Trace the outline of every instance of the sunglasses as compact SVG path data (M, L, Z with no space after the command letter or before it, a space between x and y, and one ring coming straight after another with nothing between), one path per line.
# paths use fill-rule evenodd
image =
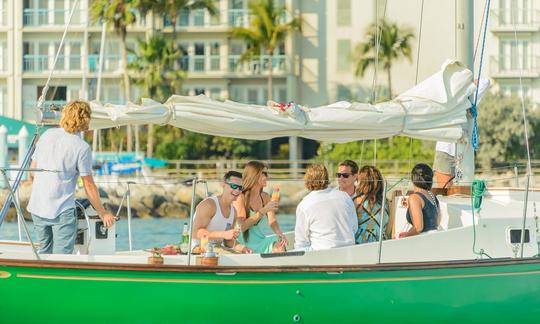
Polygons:
M336 177L338 178L342 177L345 178L349 178L349 176L353 175L350 173L336 173Z
M268 177L268 172L267 171L263 171L260 173L266 177Z
M242 191L243 189L243 185L235 184L236 183L224 182L233 190L237 190Z

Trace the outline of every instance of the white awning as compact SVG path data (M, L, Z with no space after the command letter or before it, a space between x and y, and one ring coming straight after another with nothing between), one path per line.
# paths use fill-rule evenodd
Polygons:
M384 138L396 135L402 135L420 139L437 140L454 142L461 138L466 120L466 110L472 105L467 98L475 91L475 86L472 82L472 73L456 61L447 61L437 73L391 101L373 105L362 103L339 102L329 105L311 108L292 105L281 107L271 104L267 106L243 104L231 101L216 101L204 96L173 96L163 104L147 99L140 105L102 105L92 102L92 116L91 129L105 128L133 124L168 124L191 131L212 135L261 140L285 136L299 136L316 140L334 142L347 142L365 139Z

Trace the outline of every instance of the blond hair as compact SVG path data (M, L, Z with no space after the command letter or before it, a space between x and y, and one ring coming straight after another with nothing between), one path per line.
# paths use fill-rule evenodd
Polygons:
M322 190L327 188L329 184L328 172L325 166L319 163L311 164L306 171L304 178L304 182L307 189L311 191L318 190Z
M71 102L66 105L62 111L62 117L60 121L60 125L66 132L70 133L74 133L83 131L87 130L90 122L91 112L90 106L87 102L83 101L76 100Z
M263 163L259 161L249 161L246 165L243 171L242 178L244 188L242 192L244 196L244 206L246 214L246 218L250 218L250 209L251 191L253 187L257 184L262 173L267 166ZM244 240L247 242L249 239L249 231L245 231L243 234Z

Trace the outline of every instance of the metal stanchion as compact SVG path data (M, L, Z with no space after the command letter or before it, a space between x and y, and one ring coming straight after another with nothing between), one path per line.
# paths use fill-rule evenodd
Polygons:
M28 228L24 219L23 213L17 200L18 199L13 199L13 202L15 206L18 219L18 221L22 224L28 239L30 243L37 260L41 260L38 253L31 238ZM5 180L7 188L11 197L15 197L15 194L7 176L6 170L2 169L0 171L2 174Z
M382 250L383 234L384 228L383 223L384 219L384 215L386 204L386 194L387 194L386 190L387 184L386 180L383 180L383 198L381 204L381 209L379 215L379 236L378 257L378 263L381 263Z
M192 249L193 233L193 226L195 207L196 191L197 181L197 177L194 177L192 181L192 196L190 212L190 224L189 228L190 236L188 251L188 258L187 265L190 266L191 262Z
M128 222L128 241L129 251L132 251L132 216L131 209L130 188L130 184L135 183L128 180L127 184L126 199L126 203Z
M520 258L523 258L524 250L525 229L526 225L527 210L528 204L528 198L530 179L530 174L528 173L526 177L525 195L524 200L523 220L522 225L520 243Z

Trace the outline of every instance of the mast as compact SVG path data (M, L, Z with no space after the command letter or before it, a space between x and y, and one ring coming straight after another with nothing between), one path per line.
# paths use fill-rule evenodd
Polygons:
M456 58L474 73L473 49L474 45L474 0L456 0L455 17L455 52ZM472 147L472 137L473 121L469 117L466 132L462 140L457 143L456 154L456 177L455 182L465 184L472 182L475 174L474 155L474 151Z

